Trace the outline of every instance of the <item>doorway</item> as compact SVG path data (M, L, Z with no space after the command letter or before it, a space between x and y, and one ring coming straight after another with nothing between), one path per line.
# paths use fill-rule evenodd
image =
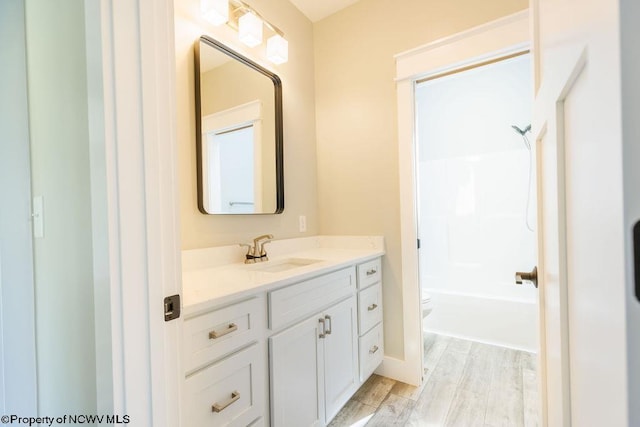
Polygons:
M472 68L530 51L529 12L525 10L470 29L458 34L426 44L396 55L396 82L397 83L400 205L403 306L404 338L405 347L404 362L397 368L403 375L403 381L414 384L421 384L425 382L423 351L424 353L422 310L418 269L419 259L417 247L418 233L418 209L416 197L418 190L415 125L416 107L416 84L430 78L442 77L460 70ZM457 122L451 125L461 127L465 124ZM507 123L507 132L513 123Z
M416 82L415 95L418 234L421 244L419 255L419 271L424 332L458 338L532 352L537 351L537 295L534 287L526 284L515 286L514 271L530 271L536 264L536 245L535 150L529 139L533 99L531 56L527 51L515 55Z
M535 148L530 141L533 90L531 55L525 51L415 81L415 142L417 228L420 247L418 255L424 356L424 386L429 398L422 398L418 419L440 425L466 425L506 423L513 426L538 425L538 395L536 379L537 327L537 292L530 284L515 285L514 271L529 271L537 264L535 164ZM440 384L443 377L454 379L455 387L445 388Z

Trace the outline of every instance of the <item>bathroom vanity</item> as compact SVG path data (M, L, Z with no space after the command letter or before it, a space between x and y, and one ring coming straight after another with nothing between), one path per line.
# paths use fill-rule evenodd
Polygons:
M243 252L236 246L183 251L184 338L184 357L183 424L190 426L246 426L250 425L295 426L325 426L382 362L383 355L381 258L384 254L382 237L348 237L320 236L308 238L273 241L269 250L270 261L252 264L242 264Z

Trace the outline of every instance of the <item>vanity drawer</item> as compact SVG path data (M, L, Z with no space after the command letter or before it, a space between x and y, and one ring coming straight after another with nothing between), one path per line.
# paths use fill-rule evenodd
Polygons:
M298 319L302 319L322 310L332 303L340 300L354 293L356 289L356 281L355 268L351 267L275 290L269 293L269 328L275 330Z
M359 292L358 299L358 309L359 335L362 335L378 323L382 321L382 284L379 282L372 286Z
M374 371L379 366L383 359L384 353L383 330L382 323L380 323L363 336L359 338L360 375L360 381L364 382Z
M358 279L358 288L363 289L381 280L381 258L377 258L368 262L357 265Z
M255 344L199 372L187 377L185 384L184 404L186 425L193 426L246 426L264 415L265 389L265 380L264 349L262 345Z
M264 309L264 298L256 297L185 320L183 330L185 358L185 369L187 373L199 368L224 355L228 354L257 339L261 336L261 325L264 325L265 318Z

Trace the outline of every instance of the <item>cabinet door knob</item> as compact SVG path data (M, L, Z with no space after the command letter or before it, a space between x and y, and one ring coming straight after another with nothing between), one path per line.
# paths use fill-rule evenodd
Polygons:
M218 331L214 330L209 333L209 339L216 339L226 335L237 330L238 326L234 323L229 323L228 327L222 331Z
M367 307L368 311L372 311L376 309L378 306L377 304L373 303L373 304Z
M233 391L231 394L231 398L225 402L221 403L214 403L212 406L212 412L218 413L221 412L229 406L235 402L240 399L240 393L237 391Z

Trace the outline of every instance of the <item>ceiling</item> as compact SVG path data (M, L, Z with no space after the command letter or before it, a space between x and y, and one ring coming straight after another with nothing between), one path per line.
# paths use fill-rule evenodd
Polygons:
M357 2L359 0L288 0L292 3L305 15L313 22L317 22L334 13L348 6Z

